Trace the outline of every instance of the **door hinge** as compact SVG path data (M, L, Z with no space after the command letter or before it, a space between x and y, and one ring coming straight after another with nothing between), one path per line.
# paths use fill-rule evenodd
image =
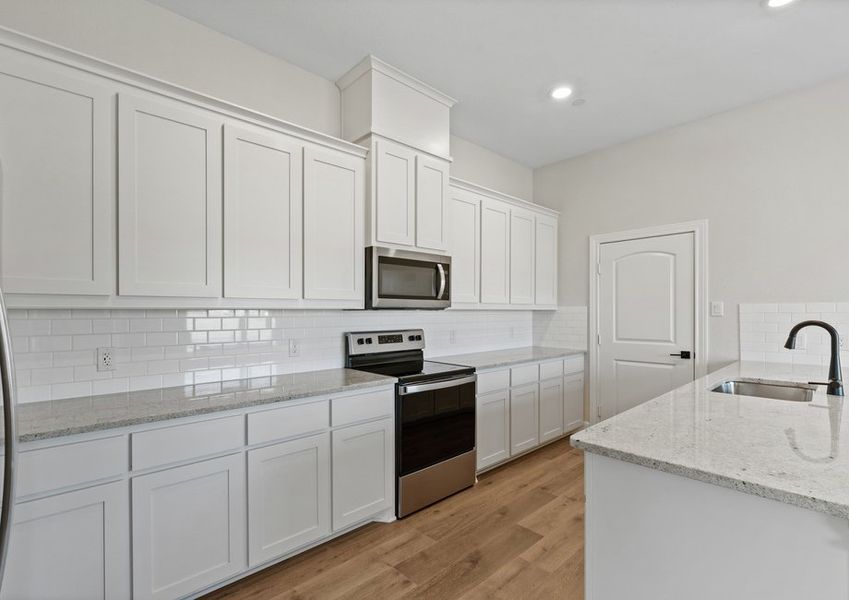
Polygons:
M597 262L597 274L600 275L602 274L601 265L601 263L599 262Z
M600 334L598 334L597 337L597 345L599 345L599 347L601 343Z

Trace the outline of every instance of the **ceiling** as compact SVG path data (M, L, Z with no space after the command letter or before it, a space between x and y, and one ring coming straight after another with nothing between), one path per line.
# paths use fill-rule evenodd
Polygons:
M540 166L849 73L849 0L802 0L786 9L768 11L758 0L154 0L157 4L331 80L336 80L369 52L460 100L452 110L452 132L531 167ZM574 85L576 93L568 102L556 103L547 96L551 88L562 81ZM587 101L581 107L570 104L575 97Z

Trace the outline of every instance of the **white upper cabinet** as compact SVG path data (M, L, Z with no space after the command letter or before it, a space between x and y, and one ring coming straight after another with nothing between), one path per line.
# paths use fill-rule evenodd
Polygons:
M511 207L510 215L510 304L530 305L534 304L535 241L535 218L533 213L527 210Z
M221 296L222 259L221 122L215 115L196 108L188 109L177 103L121 94L119 98L118 176L119 180L119 294L124 295L214 297Z
M472 194L452 187L450 230L450 252L452 259L452 303L480 303L481 225L481 200Z
M302 161L303 145L289 136L269 130L250 129L226 125L224 142L224 296L235 298L292 299L301 298L302 276Z
M4 292L11 293L81 294L111 294L114 287L114 256L112 227L114 212L114 94L84 74L16 55L4 48L0 53L0 184L0 269Z
M449 175L449 162L439 159L425 156L420 154L416 158L416 244L419 248L445 251L447 247L447 231L449 224L449 212L450 208L448 191Z
M363 210L365 187L365 161L361 158L318 148L306 147L304 153L304 297L308 300L324 300L351 301L351 308L362 308L364 301L364 265Z
M500 201L484 198L481 204L481 279L480 292L481 302L485 304L508 304L510 300L510 206Z
M536 215L536 229L535 242L536 246L535 265L535 304L539 307L557 308L557 289L558 277L557 273L558 223L556 218L544 215Z
M384 140L377 140L374 144L373 163L373 220L375 231L375 242L414 246L416 233L416 202L415 198L416 188L416 153L407 147Z

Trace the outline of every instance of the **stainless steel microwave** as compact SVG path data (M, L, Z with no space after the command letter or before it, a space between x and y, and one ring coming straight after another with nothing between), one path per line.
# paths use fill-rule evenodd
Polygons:
M379 247L367 247L366 252L366 309L447 309L451 303L451 258L447 256Z

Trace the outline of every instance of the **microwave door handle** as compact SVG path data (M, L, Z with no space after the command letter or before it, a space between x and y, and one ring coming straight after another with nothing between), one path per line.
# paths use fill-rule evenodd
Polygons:
M442 300L446 285L446 275L444 267L442 263L437 263L437 269L439 273L440 277L440 284L438 293L436 297L437 300Z

